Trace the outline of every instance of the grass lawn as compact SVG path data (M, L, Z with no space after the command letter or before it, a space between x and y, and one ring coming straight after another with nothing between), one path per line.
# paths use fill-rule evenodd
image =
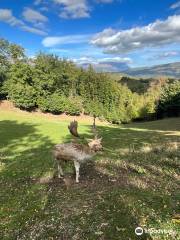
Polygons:
M178 188L180 151L177 146L180 136L180 118L174 118L157 121L141 123L134 123L118 127L107 125L98 126L99 135L103 137L104 151L82 167L80 171L81 176L79 185L75 183L75 179L73 165L65 166L66 177L65 181L59 180L54 172L51 150L54 144L71 140L67 128L68 123L36 116L0 110L0 211L0 239L27 239L90 240L106 240L155 239L180 239L179 220L175 216L178 212L179 199ZM86 137L91 136L90 125L84 123L79 125L79 132ZM134 230L138 225L150 231L140 236L135 235ZM152 228L163 231L153 233Z

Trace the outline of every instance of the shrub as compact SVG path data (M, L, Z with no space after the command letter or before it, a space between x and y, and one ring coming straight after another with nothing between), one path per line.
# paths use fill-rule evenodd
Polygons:
M53 94L45 96L42 96L38 98L38 107L43 111L48 111L56 114L59 113L65 112L66 106L67 108L67 102L66 97L57 93L53 93Z
M105 110L105 106L103 106L103 104L97 101L86 100L85 105L84 103L85 110L85 114L88 114L92 116L101 117L104 115Z
M6 91L5 91L3 86L7 77L7 75L3 68L0 67L0 99L6 98L4 97L7 95Z
M20 108L26 109L28 110L34 108L36 105L36 92L32 86L28 86L26 85L24 86L20 84L15 84L13 88L9 89L9 91L8 95L11 100L15 105L16 106Z
M20 62L16 62L18 63L13 64L10 69L8 75L8 79L5 84L4 88L7 92L8 94L8 98L13 101L16 106L22 108L26 109L30 109L36 106L36 98L37 100L36 91L33 85L33 70L31 66L25 63Z
M165 85L165 86L160 96L160 98L157 107L157 112L159 117L172 116L179 116L180 114L180 82L178 81L174 81L176 82L172 83Z
M80 115L81 111L82 113L83 107L82 101L80 97L70 97L67 99L67 103L66 107L65 112L70 115Z
M80 98L76 97L71 97L67 98L67 97L58 93L54 93L45 97L45 96L38 98L38 107L43 111L48 111L52 113L58 114L59 113L64 113L62 112L72 115L79 115L82 111L82 103Z

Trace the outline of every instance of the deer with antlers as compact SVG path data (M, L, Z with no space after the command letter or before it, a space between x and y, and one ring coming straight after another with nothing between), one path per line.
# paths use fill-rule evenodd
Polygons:
M53 150L53 156L56 161L57 161L58 169L58 177L61 178L64 176L62 168L62 163L65 162L69 161L73 161L76 173L76 183L80 182L79 181L79 174L80 164L92 158L96 153L97 152L102 150L101 138L97 138L97 135L95 135L93 140L92 140L86 144L82 144L75 142L60 144L55 145L54 149ZM78 138L80 137L77 130L78 126L78 122L76 121L72 121L68 127L70 132L73 136L74 137Z

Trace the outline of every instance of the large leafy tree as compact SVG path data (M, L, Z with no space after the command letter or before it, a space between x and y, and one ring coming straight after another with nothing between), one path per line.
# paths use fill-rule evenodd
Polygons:
M10 42L6 40L1 38L0 41L0 66L3 67L9 66L10 64L22 59L25 57L24 50L25 49L16 44L10 43Z
M36 58L34 63L35 65L35 81L36 85L35 86L37 89L40 95L48 94L56 92L62 93L67 96L75 94L76 90L76 82L78 71L77 67L72 63L68 61L61 59L54 55L52 55L40 53Z
M0 41L0 98L4 98L6 94L6 92L3 87L3 85L7 77L7 74L12 64L15 63L20 60L24 59L25 55L24 53L24 49L20 46L16 44L13 44L6 40L1 38Z
M8 75L8 79L6 82L5 87L8 93L8 98L13 101L16 106L21 108L30 109L36 106L37 97L37 93L34 87L34 82L33 77L34 73L33 71L33 67L26 63L20 62L15 62L10 68Z

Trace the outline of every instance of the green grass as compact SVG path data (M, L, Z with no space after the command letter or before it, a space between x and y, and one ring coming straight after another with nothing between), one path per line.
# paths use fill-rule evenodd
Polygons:
M69 141L70 137L67 130L68 122L61 122L57 120L49 120L42 117L20 113L0 111L0 217L0 239L43 239L91 240L102 239L113 240L120 239L124 240L137 239L178 239L178 231L179 225L178 220L173 220L173 216L178 213L179 198L178 189L179 160L180 151L169 143L178 143L180 135L180 118L174 118L157 121L141 123L134 123L118 127L109 125L98 126L99 135L103 136L104 153L98 155L94 160L82 166L80 183L75 185L73 166L66 166L66 172L71 184L67 185L56 177L52 178L54 171L51 150L54 144ZM138 238L133 231L138 225L148 229L165 230L174 231L174 235L166 233L162 234L147 233ZM87 138L91 135L90 126L85 123L79 126L79 132Z

